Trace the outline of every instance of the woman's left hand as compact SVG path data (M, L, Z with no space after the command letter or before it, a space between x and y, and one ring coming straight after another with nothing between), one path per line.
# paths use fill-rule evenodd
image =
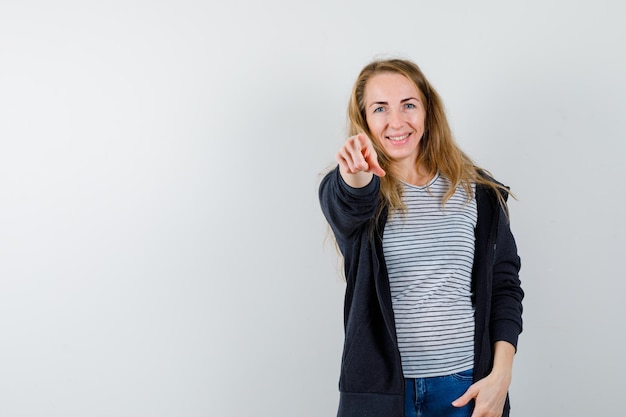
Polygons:
M475 400L474 409L473 413L471 417L501 417L503 413L506 400L507 394L511 380L513 360L515 352L515 348L510 343L503 341L497 341L494 346L494 366L491 373L484 378L471 385L465 393L451 404L456 407L462 407L466 405L473 399Z
M475 401L472 417L500 417L502 416L507 393L510 382L510 376L495 374L493 373L471 385L465 393L451 404L458 408L467 405L473 398Z

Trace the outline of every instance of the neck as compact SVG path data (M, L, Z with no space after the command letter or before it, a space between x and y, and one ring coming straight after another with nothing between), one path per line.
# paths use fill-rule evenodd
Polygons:
M398 179L409 184L417 186L423 186L427 184L431 181L434 176L434 173L430 173L423 167L421 165L416 167L414 164L398 164L394 167Z

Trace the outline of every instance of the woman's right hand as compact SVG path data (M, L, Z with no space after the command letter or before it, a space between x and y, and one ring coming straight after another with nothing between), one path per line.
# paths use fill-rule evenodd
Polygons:
M344 180L349 185L355 188L361 188L368 184L371 180L373 174L381 177L385 175L385 171L380 166L377 159L377 154L371 141L363 132L347 139L337 154L336 159L339 165L341 174Z

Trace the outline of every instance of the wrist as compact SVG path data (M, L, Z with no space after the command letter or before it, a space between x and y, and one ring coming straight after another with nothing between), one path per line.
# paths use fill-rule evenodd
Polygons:
M515 354L515 347L509 343L504 341L497 341L494 346L494 362L491 373L492 377L502 382L510 383L512 376L513 359Z

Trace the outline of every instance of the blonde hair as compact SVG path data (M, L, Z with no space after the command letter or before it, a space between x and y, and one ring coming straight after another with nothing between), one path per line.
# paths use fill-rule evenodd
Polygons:
M419 144L419 150L415 168L420 168L430 174L440 173L450 181L450 186L443 198L442 205L453 195L458 185L462 186L469 198L473 197L472 183L485 185L494 191L506 213L505 195L509 192L504 186L493 180L487 171L475 165L471 158L463 152L455 142L448 123L441 98L428 81L418 66L411 61L399 59L375 60L362 69L353 87L348 108L349 135L352 136L363 132L373 138L366 121L365 108L365 92L368 81L375 75L382 73L401 74L415 84L423 99L425 108L424 134ZM381 178L380 196L381 200L377 217L386 209L390 211L406 209L402 201L402 186L393 169L393 161L374 139L373 144L378 156L379 165L388 174Z

